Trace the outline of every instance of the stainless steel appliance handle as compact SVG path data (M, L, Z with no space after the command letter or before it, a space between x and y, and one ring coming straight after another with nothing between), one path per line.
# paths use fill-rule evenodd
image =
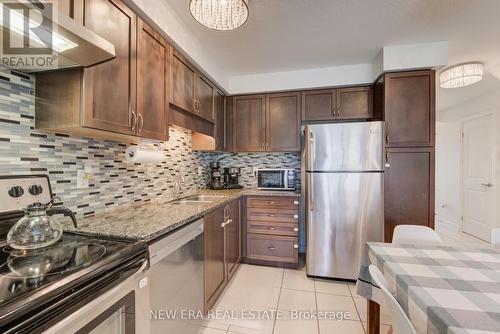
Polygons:
M308 181L307 179L308 185L308 194L307 192L308 207L309 211L313 211L314 209L314 203L312 198L313 190L313 181L312 179L313 173L308 173Z
M309 132L308 138L309 154L308 169L312 169L313 164L315 159L315 140L313 132Z
M289 170L285 170L283 173L284 183L283 181L285 189L288 189L289 187L288 180L288 176Z

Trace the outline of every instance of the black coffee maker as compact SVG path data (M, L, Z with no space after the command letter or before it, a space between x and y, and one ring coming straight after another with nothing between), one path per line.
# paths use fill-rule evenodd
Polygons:
M224 184L222 178L222 174L220 170L220 166L218 161L212 161L210 164L210 169L211 169L210 173L209 188L215 190L220 189L224 189Z
M239 176L242 170L238 167L227 167L225 168L224 169L224 187L227 189L239 189L243 188L243 186L239 184Z

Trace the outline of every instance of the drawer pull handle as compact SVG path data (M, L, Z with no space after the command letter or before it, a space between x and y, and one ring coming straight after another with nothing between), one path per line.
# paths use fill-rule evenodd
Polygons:
M272 201L267 201L268 204L275 204L278 202Z
M298 205L299 203L299 201L294 201L294 205Z
M298 249L299 248L298 244L294 244L293 247L294 249Z
M276 215L272 214L268 214L269 217L274 217Z
M299 229L296 227L292 230L295 232L298 232Z
M295 214L293 217L294 219L298 219L298 215Z
M271 246L267 247L270 251L274 251L276 248L274 246Z
M276 228L272 227L268 227L269 230L276 230Z

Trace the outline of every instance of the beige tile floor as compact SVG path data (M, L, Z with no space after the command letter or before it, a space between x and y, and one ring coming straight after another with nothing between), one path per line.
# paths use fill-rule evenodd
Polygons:
M252 320L236 318L205 321L202 327L198 329L197 334L335 334L366 334L366 300L356 295L356 285L338 282L308 279L305 273L305 269L295 270L248 265L242 264L240 268L215 307L215 311L267 310L280 313L280 317L276 319L268 319ZM350 320L290 320L292 310L333 311L349 312ZM488 244L480 240L438 225L437 231L446 243L466 244L472 246L488 246ZM391 322L389 316L382 306L381 324L381 333L387 333Z

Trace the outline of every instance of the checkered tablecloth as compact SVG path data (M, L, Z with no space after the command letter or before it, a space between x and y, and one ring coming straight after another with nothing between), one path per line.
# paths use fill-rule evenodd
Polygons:
M389 284L389 289L394 295L410 319L417 333L466 334L481 334L500 333L500 252L490 249L461 248L452 246L429 246L401 245L382 243L367 243L367 249L369 262L362 267L357 286L358 294L368 299L380 300L380 290L372 284L367 268L369 264L374 264L383 272Z

